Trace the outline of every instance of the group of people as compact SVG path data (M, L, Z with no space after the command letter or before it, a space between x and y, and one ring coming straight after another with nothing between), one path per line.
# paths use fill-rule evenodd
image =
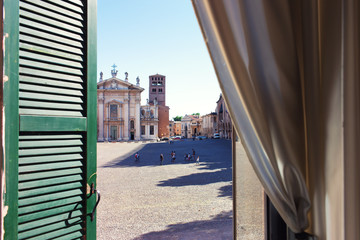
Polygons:
M175 162L176 158L176 152L174 151L173 150L170 154L171 162ZM162 153L160 155L160 165L163 165L164 157Z
M187 161L191 161L193 158L193 162L194 160L198 166L199 162L199 156L196 158L195 150L193 148L192 150L192 155L189 153L184 155L184 160Z
M195 160L195 151L196 150L192 149L192 155L189 153L184 155L184 160L187 161L191 161L192 159L197 163L195 164L199 165L199 155ZM170 155L172 164L174 161L175 163L176 157L176 152L174 151L172 151ZM136 151L135 158L135 162L138 162L140 159L140 154L137 152ZM160 157L160 165L163 165L164 157L164 156L161 152Z

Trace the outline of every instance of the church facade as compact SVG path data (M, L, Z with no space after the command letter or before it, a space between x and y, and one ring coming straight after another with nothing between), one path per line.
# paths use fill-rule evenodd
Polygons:
M102 72L100 75L100 79L97 85L98 125L98 141L116 141L141 140L141 121L140 123L141 94L144 89L140 87L140 80L138 77L135 84L129 82L127 73L125 73L125 78L124 80L117 78L117 72L115 64L111 73L112 77L104 80Z

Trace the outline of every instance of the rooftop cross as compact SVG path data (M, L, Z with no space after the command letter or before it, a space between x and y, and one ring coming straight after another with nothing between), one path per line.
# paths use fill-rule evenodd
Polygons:
M117 66L114 64L112 65L114 66L111 66L115 72Z

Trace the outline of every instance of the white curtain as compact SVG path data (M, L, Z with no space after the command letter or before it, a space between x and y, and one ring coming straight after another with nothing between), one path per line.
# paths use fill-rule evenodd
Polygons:
M359 188L360 152L360 132L359 33L359 23L360 3L356 0L192 0L207 45L227 104L235 127L240 136L255 171L271 201L290 228L297 233L305 231L313 233L320 239L357 239L360 235L360 192Z

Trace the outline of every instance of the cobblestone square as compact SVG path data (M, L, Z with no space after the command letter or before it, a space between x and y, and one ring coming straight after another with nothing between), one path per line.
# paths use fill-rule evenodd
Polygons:
M98 188L101 192L101 201L97 211L97 229L98 239L168 239L232 239L232 175L231 140L211 139L194 141L187 139L170 144L166 142L148 143L141 142L117 143L98 143ZM184 155L188 153L192 154L192 148L200 158L200 164L196 165L195 161L184 160ZM176 151L176 160L172 164L170 156L171 151ZM140 155L140 162L135 162L134 156L137 151ZM160 165L160 153L164 154L164 164Z

